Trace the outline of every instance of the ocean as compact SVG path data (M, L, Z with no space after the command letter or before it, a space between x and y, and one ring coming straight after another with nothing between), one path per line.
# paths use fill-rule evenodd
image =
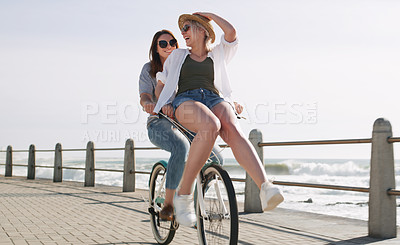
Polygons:
M370 160L366 159L264 159L268 178L278 181L284 181L335 185L361 187L369 187L369 168ZM278 207L315 213L345 217L363 220L368 220L368 193L300 187L281 186L286 200ZM122 186L123 173L97 171L95 177L96 184L100 184L116 186ZM123 160L119 158L96 157L96 168L113 169L123 169ZM234 159L227 158L224 167L233 178L245 178L245 172ZM156 158L136 158L136 170L150 171L153 164L159 160L167 160L167 158L162 159ZM84 170L70 170L64 169L63 174L64 181L84 181ZM63 160L63 166L76 167L85 167L85 158L68 158ZM147 189L149 176L145 174L138 174L136 178L136 188ZM36 178L52 178L53 169L45 168L36 168ZM244 202L244 183L234 181L238 202ZM52 166L55 161L52 157L36 159L36 164ZM14 166L13 171L13 176L27 176L27 168ZM27 157L14 157L14 164L27 164ZM400 161L396 159L395 166L396 176L400 176ZM398 198L397 222L400 225L400 202ZM4 164L0 169L0 174L4 174L5 168ZM395 180L398 189L400 185L400 177ZM5 162L2 156L1 163Z

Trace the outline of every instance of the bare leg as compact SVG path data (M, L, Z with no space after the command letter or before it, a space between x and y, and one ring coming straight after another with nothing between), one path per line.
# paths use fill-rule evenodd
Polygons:
M166 193L164 202L164 206L173 206L173 198L176 190L174 189L170 189L166 188Z
M206 106L199 102L191 101L186 101L177 108L175 115L179 122L188 129L197 133L193 140L190 148L188 157L182 178L179 191L178 192L179 195L186 195L190 194L192 185L197 175L208 158L214 145L216 139L220 128L220 123L217 117Z
M160 213L159 212L159 217L163 220L170 220L170 222L173 218L174 209L173 208L173 198L175 193L175 189L170 189L166 188L166 193L164 203L164 205Z
M238 162L246 171L251 177L260 189L263 183L267 181L267 178L265 170L254 148L246 137L245 137L237 123L237 119L231 106L227 102L223 102L218 104L212 108L213 113L219 118L221 124L220 135L223 140L230 146L235 157Z

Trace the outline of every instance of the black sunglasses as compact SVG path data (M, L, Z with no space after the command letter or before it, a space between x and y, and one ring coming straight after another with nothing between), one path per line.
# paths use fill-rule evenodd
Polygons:
M158 43L161 48L166 48L168 46L168 42L165 40L160 40ZM175 39L171 39L169 42L169 43L171 47L175 47L177 43L177 40Z
M183 32L187 32L190 28L191 26L187 24L183 26L181 30Z

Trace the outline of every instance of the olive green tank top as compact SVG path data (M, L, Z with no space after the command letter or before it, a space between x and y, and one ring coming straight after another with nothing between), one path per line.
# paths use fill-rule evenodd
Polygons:
M203 62L198 62L194 60L188 55L185 60L182 66L179 79L178 86L178 90L177 95L186 91L200 88L207 89L217 94L219 94L218 90L214 87L214 73L213 60L208 56Z

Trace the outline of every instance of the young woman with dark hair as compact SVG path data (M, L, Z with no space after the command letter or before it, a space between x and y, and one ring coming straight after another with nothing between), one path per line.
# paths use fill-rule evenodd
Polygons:
M163 220L172 220L173 214L173 198L176 189L180 182L189 148L189 142L168 120L153 113L157 100L155 88L157 83L155 77L157 72L163 71L163 64L168 57L178 46L177 41L172 33L166 29L156 32L153 38L149 53L150 62L146 63L143 67L140 75L139 82L140 103L145 111L150 114L147 121L147 128L150 141L155 145L171 153L167 166L166 187L166 194L164 203L164 207L161 211L160 215ZM220 150L216 145L212 159L222 164L223 159L219 153Z

